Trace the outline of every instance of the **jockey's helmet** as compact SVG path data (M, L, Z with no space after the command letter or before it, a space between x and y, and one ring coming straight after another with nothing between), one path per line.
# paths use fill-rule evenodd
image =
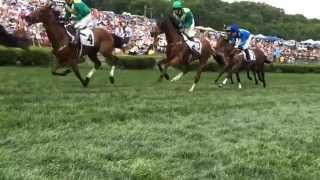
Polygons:
M175 1L173 4L173 10L178 10L183 8L183 6L181 2L182 1L177 0L179 1Z
M238 24L233 24L229 26L228 26L226 30L226 31L231 33L235 33L239 32L240 27L239 26Z

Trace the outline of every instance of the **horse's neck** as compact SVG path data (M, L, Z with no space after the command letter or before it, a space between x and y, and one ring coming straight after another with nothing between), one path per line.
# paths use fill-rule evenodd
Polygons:
M52 23L54 24L44 24L45 29L49 39L52 44L52 46L55 50L55 48L60 48L60 43L62 43L68 39L68 36L66 31L64 27L57 23Z
M223 42L226 40L218 40L217 47L216 46L217 51L220 51L224 53L226 57L227 56L230 56L234 49L235 48L232 48L230 44L227 43L229 42Z
M177 33L175 29L172 25L168 25L168 27L165 32L166 39L168 43L168 44L173 43L180 41L182 37Z

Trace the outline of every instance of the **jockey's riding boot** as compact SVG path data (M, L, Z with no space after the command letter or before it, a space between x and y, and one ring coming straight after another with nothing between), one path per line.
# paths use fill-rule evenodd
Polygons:
M249 49L245 49L244 51L246 56L246 61L249 62L251 60L250 57Z
M72 44L76 46L77 45L79 44L80 38L80 29L76 29L75 32L75 36L72 42Z

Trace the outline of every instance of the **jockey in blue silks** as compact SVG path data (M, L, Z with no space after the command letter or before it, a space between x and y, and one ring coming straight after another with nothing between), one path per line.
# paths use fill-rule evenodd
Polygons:
M251 61L250 60L249 48L252 37L251 33L248 30L242 29L236 24L234 24L232 25L227 27L226 31L227 31L229 39L230 40L234 42L237 42L238 39L238 42L235 47L245 52L247 61Z

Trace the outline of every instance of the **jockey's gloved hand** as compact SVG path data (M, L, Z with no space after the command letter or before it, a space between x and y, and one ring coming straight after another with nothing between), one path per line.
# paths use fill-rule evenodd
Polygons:
M184 27L182 23L179 23L178 26L179 29L183 29Z
M60 17L59 16L58 21L63 24L67 24L71 21L69 20L71 19L63 17Z
M71 12L72 12L72 8L67 4L65 4L64 7L66 11Z

